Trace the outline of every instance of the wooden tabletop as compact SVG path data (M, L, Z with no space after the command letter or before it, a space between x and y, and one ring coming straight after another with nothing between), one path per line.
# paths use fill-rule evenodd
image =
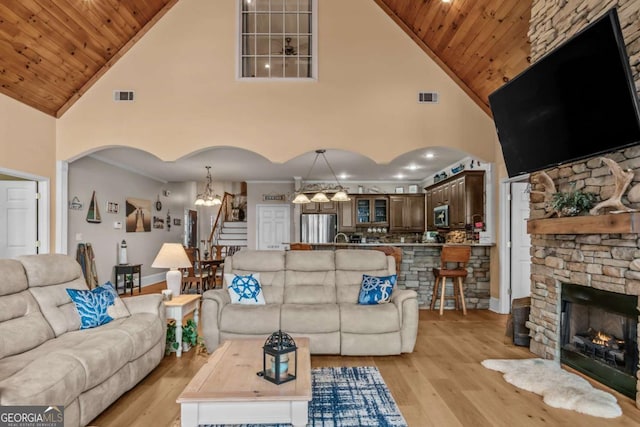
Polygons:
M303 401L310 401L312 397L311 384L311 371L309 345L309 338L296 338L295 342L298 347L298 367L296 380L290 381L280 385L274 384L257 375L263 368L263 351L264 339L254 339L227 340L212 354L207 362L197 373L178 397L177 402L182 403L194 402L239 401L281 400L286 401L298 400Z
M178 295L174 295L170 301L164 301L165 306L182 306L188 304L193 301L201 298L201 295L197 294L182 294Z

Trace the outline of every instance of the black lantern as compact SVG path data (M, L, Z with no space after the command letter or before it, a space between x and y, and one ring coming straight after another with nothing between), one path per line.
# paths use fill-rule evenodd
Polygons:
M266 380L276 384L281 384L295 379L297 375L297 346L291 336L279 330L266 339L263 349L263 375Z

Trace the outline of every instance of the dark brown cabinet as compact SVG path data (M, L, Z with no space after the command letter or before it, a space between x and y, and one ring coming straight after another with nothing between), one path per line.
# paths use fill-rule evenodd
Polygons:
M321 213L322 214L333 214L337 213L336 204L339 202L312 203L302 204L302 213L305 214Z
M391 232L423 232L425 225L425 196L421 194L417 195L394 195L389 197L389 224Z
M385 196L357 196L355 199L355 217L357 226L374 225L387 226L389 223L389 199Z
M352 197L350 201L342 202L337 202L338 220L338 232L356 232L355 213L354 205L356 200Z
M426 188L427 218L427 230L435 230L433 215L433 209L438 206L449 205L449 227L452 229L464 229L467 224L471 224L476 220L480 219L485 222L484 187L484 171L466 171L461 173Z

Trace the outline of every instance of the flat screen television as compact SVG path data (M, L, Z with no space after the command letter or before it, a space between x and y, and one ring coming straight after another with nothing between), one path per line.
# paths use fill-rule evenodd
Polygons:
M544 169L549 167L640 143L640 107L616 10L612 10L532 65L522 73L490 95L489 100L508 173L510 177Z

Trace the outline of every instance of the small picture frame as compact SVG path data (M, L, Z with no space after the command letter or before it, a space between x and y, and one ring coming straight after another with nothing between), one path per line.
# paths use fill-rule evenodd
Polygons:
M402 194L400 193L404 193L404 187L400 186L399 186L395 188L395 193Z
M178 218L174 218L173 221L173 225L176 226L181 226L181 219Z
M115 202L106 202L106 209L107 213L116 214L119 212L119 203Z
M418 193L418 185L416 184L412 184L414 185L409 185L409 193Z

